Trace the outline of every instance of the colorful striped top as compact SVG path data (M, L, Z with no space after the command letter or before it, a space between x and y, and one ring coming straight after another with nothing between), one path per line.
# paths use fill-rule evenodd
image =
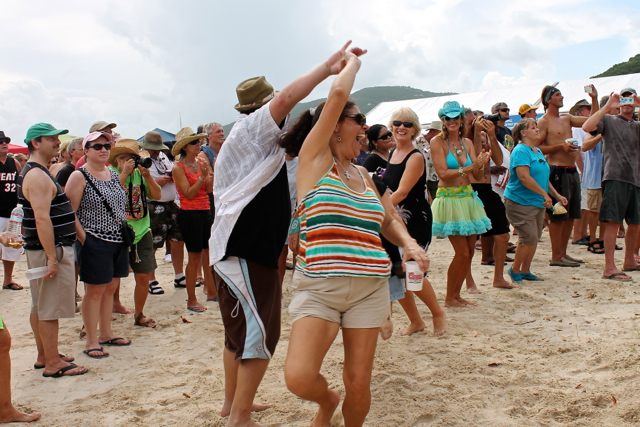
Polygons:
M384 209L373 190L369 186L366 180L361 176L367 188L363 193L358 193L345 186L338 173L336 162L331 169L301 201L298 211L300 222L300 243L296 269L308 276L322 278L347 276L388 277L390 273L390 261L382 245L379 234L385 215Z

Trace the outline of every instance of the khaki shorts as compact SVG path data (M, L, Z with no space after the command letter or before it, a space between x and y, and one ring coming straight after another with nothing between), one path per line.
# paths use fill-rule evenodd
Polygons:
M602 189L587 189L587 208L589 211L599 213L602 201Z
M509 199L505 199L506 214L509 221L514 227L518 234L518 244L534 246L537 245L542 233L544 226L544 217L545 209L541 207L521 205Z
M304 317L315 317L339 324L344 328L379 328L388 317L390 305L388 278L366 277L309 278L299 271L295 271L292 282L292 298L289 308L289 312L293 318L293 322Z
M56 247L58 262L58 273L51 279L40 279L30 280L30 287L32 300L31 313L37 315L40 320L55 320L63 318L75 318L75 264L72 246ZM47 258L45 251L27 250L26 253L28 269L46 266Z

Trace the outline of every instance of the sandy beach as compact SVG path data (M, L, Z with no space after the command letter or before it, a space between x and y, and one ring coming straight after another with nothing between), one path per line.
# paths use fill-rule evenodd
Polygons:
M402 338L396 332L408 322L398 304L394 304L394 336L388 341L379 341L372 379L373 400L366 426L639 426L640 418L640 272L631 273L635 281L623 283L601 279L605 256L588 253L585 246L570 246L570 254L588 262L580 268L549 268L549 237L545 232L531 269L546 281L525 283L518 291L491 288L493 268L480 265L479 251L474 259L474 276L483 294L467 296L479 306L465 309L448 309L448 333L437 339L425 333ZM145 314L159 322L155 331L133 326L133 315L115 315L114 333L133 340L131 347L109 347L109 358L97 360L83 356L84 343L79 339L82 317L60 321L60 350L91 370L83 376L54 379L42 378L42 371L33 369L36 351L28 319L30 303L29 291L1 291L0 310L13 336L12 359L13 402L20 410L42 412L42 419L33 425L62 426L225 426L219 412L223 398L223 327L216 303L207 303L209 310L203 314L187 312L185 289L174 289L172 265L164 262L158 250L158 278L166 293L161 296L149 295ZM258 394L258 399L275 404L273 408L254 416L264 426L308 426L317 406L300 400L285 389L283 370L291 324L285 308L282 319L282 338ZM453 254L448 240L435 240L430 249L431 269L429 276L442 304L444 298L446 270ZM342 391L342 340L340 335L326 357L322 371L335 389ZM133 307L133 275L122 282L122 302ZM16 267L16 280L26 286L24 258ZM283 306L289 305L291 273L285 277ZM425 321L431 323L427 307L418 303ZM621 266L622 251L615 254Z

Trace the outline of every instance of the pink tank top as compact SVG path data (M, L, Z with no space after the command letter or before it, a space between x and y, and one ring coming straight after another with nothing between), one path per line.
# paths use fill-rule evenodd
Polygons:
M210 210L210 205L205 183L203 183L193 199L191 200L184 196L177 185L176 186L179 195L180 205L180 209L185 210ZM188 169L180 162L176 162L175 165L179 165L184 170L190 186L194 185L198 179L202 174L202 172L196 174L190 173Z

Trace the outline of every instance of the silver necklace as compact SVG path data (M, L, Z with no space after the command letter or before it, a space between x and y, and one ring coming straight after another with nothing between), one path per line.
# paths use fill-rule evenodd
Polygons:
M195 170L197 170L197 159L196 162L193 164L189 163L186 159L187 158L183 158L182 161L186 164L191 167Z
M351 176L339 162L334 158L334 161L340 166L344 173L347 180L350 180ZM351 166L351 162L349 166L350 168Z
M461 144L461 148L457 148L447 137L447 141L453 149L454 149L457 156L462 156L465 152L466 154L466 146L465 148L463 141ZM464 148L464 152L463 150Z

